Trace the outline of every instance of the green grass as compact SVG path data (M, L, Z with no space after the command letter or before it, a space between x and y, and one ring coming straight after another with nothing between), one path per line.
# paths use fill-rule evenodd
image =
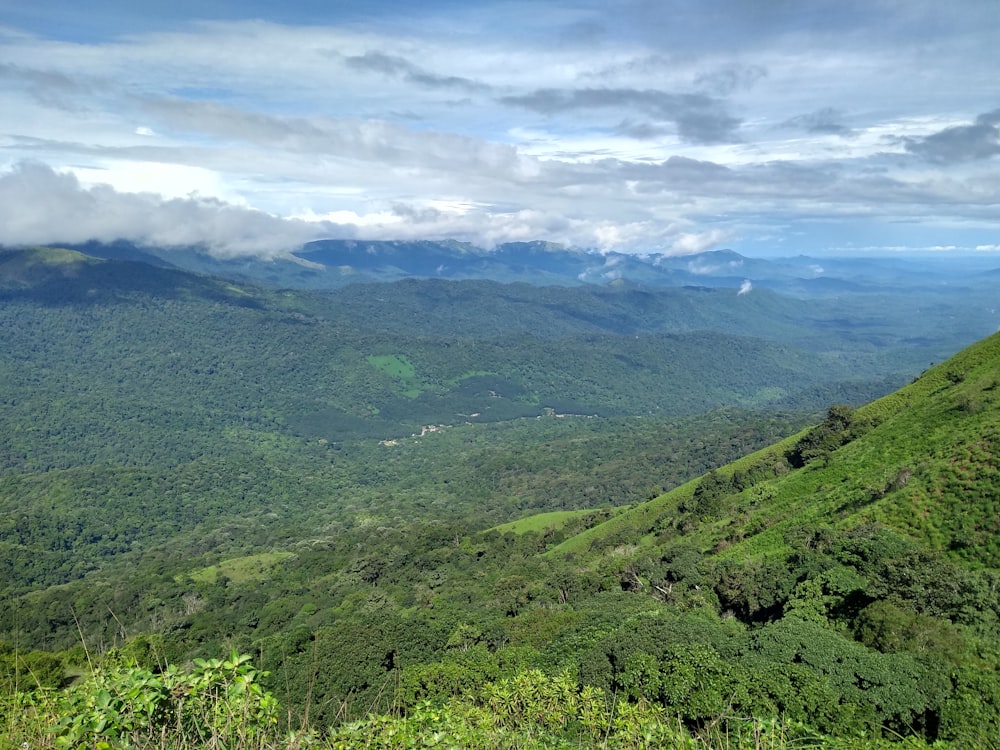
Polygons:
M394 355L374 355L367 358L369 364L390 377L405 381L413 380L416 376L416 369L406 356L392 354Z
M238 584L269 579L276 565L283 560L293 555L289 552L274 551L224 560L217 564L195 571L190 574L191 579L198 583L215 583L221 575Z
M61 265L78 263L83 262L93 262L93 259L79 252L72 250L60 248L38 248L25 254L25 258L31 263L45 265Z
M413 401L422 395L423 389L416 381L416 368L406 356L393 354L394 355L374 355L367 358L368 363L376 369L399 382L403 389L398 394Z
M502 533L512 532L516 534L523 534L529 532L539 532L560 529L571 521L594 512L594 509L580 509L582 510L555 511L536 514L497 526L490 530Z
M746 556L784 550L783 534L790 526L812 522L831 522L844 529L875 521L894 528L940 552L951 553L978 564L1000 565L996 492L1000 470L996 456L1000 443L1000 430L997 426L1000 397L996 385L1000 370L1000 336L992 336L933 369L907 387L857 410L855 418L879 424L868 434L836 450L826 462L818 461L771 483L774 498L751 514L751 521L766 531L735 544L726 554Z

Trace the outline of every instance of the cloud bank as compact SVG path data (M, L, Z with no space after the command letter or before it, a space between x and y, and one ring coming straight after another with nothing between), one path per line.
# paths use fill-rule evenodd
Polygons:
M126 238L167 245L201 244L220 254L277 255L317 237L460 239L487 247L503 241L538 239L600 249L684 255L723 246L754 254L828 253L902 247L995 247L1000 245L1000 105L994 79L1000 60L1000 27L985 3L880 2L748 3L731 0L601 3L594 0L556 0L531 7L503 1L355 8L299 2L219 4L210 20L158 2L139 15L118 0L96 0L85 15L66 3L41 16L26 0L9 0L0 41L0 244Z
M167 199L148 193L120 193L105 185L84 189L73 174L58 174L45 165L25 163L0 176L0 218L5 245L27 245L57 242L80 243L92 240L110 241L124 239L155 246L174 247L203 246L219 256L252 255L268 258L283 256L310 240L345 229L329 223L323 226L275 217L256 210L237 207L212 198Z

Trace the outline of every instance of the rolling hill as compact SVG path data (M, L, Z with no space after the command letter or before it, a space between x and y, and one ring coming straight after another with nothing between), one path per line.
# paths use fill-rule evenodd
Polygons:
M837 311L766 292L742 296L731 290L643 289L629 287L541 288L485 282L407 281L324 294L266 290L143 263L95 259L75 252L36 249L0 254L0 322L7 345L0 357L6 388L5 429L0 444L7 465L55 469L85 462L161 463L217 454L226 441L219 428L337 441L360 438L397 439L429 425L500 421L556 413L610 416L683 416L724 407L811 410L835 401L861 402L890 389L931 360L958 348L975 329L962 319L933 330L923 325L923 346L914 343L903 311L893 317L854 305Z

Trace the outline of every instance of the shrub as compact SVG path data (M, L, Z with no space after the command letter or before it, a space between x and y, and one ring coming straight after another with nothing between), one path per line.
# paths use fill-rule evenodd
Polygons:
M228 659L195 660L193 669L185 672L173 666L158 674L113 654L85 679L60 694L55 708L59 718L54 728L56 746L60 748L138 746L148 744L241 750L262 747L277 721L277 701L257 683L263 675L250 664L251 657L234 651Z

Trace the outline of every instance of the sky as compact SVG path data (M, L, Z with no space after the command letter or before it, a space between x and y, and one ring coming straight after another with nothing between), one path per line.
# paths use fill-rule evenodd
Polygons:
M221 256L281 257L314 238L457 239L488 248L507 241L542 240L604 251L679 255L726 247L753 256L880 254L910 251L1000 251L1000 0L545 0L523 1L186 0L0 0L0 245L123 240L163 246L202 245Z

